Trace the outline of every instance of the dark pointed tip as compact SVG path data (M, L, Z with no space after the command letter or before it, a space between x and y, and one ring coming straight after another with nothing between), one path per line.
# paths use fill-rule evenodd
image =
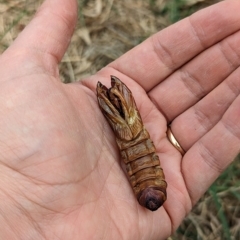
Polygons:
M112 81L117 80L119 80L116 76L110 75Z
M152 211L156 211L159 207L161 207L166 199L165 195L162 191L152 188L147 188L142 192L140 198L139 196L139 201L140 205L141 205Z
M101 87L102 85L102 84L99 80L97 83L97 88Z
M111 75L110 78L111 76L111 86L114 87L116 83L117 84L121 84L122 83L120 79L115 76Z
M96 90L98 94L100 92L102 87L102 83L98 81L97 84Z
M104 93L106 95L107 90L108 90L106 86L104 85L99 81L98 81L96 90L98 95L101 95L99 94Z

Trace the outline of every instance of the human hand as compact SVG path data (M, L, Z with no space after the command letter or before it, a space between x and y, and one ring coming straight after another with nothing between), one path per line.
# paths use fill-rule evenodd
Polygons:
M1 233L3 239L164 239L174 231L188 212L210 185L239 152L240 123L239 98L240 81L239 77L240 51L238 40L240 33L239 1L226 1L201 11L156 34L93 76L73 84L62 84L59 78L57 65L60 61L68 45L76 20L76 0L47 0L30 23L11 46L0 56L0 97L0 145L1 159L0 170L1 178L0 189ZM164 205L156 212L151 212L138 204L128 181L120 165L120 160L113 133L98 107L95 91L97 80L109 86L110 74L119 77L132 91L146 127L156 147L168 184L168 198ZM173 133L186 152L183 158L166 138L166 126L170 121Z

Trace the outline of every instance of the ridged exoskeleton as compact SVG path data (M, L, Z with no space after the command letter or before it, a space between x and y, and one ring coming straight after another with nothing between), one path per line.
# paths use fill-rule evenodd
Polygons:
M145 128L131 92L125 84L120 81L117 77L111 76L111 87L109 89L99 82L97 85L97 96L99 105L104 115L111 126L115 134L117 144L120 150L122 159L126 165L126 169L129 175L131 184L134 192L140 204L145 207L153 211L157 210L163 204L166 199L166 191L167 185L162 168L160 166L160 162L154 145L150 138L149 134Z

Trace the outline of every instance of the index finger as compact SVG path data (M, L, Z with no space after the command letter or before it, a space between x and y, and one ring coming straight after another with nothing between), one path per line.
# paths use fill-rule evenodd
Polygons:
M205 49L211 46L240 29L240 17L239 12L240 6L240 2L236 0L231 1L224 1L209 7L196 13L161 31L149 38L141 44L134 48L112 63L109 66L135 80L139 84L148 92L173 72Z
M76 24L77 16L77 0L47 0L41 5L34 17L19 35L13 43L0 57L5 57L3 62L9 61L9 67L16 63L16 68L19 68L19 61L12 61L12 59L17 59L22 62L26 59L32 63L40 64L50 73L54 76L58 76L58 72L56 68L57 65L61 60L68 46ZM32 71L36 71L35 67ZM29 64L28 69L29 71Z

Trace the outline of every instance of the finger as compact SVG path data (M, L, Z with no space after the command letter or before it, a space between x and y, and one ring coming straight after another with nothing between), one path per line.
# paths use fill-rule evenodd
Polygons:
M200 54L173 74L165 81L154 88L149 94L151 98L168 119L170 121L187 109L193 105L212 90L220 83L240 65L240 44L239 46L240 30L234 34L226 38L217 44L211 47Z
M240 106L240 95L237 98L229 108L226 112L220 122L215 126L206 134L195 144L189 150L186 154L183 160L182 165L182 169L185 179L186 184L190 193L193 203L195 203L206 190L219 175L233 160L240 151Z
M147 92L162 81L174 71L183 65L202 51L235 32L240 29L240 17L238 9L240 9L240 1L224 1L206 9L202 10L187 18L161 31L133 49L109 65L109 67L113 68L133 79L139 83Z
M70 42L71 37L76 23L77 17L77 4L76 0L46 0L39 9L36 14L32 20L21 33L17 38L9 49L5 53L5 54L10 52L16 56L21 55L27 55L28 57L35 56L38 58L40 56L42 60L41 64L43 64L46 70L52 71L55 75L56 67L56 63L60 62Z
M230 76L215 89L211 92L204 98L192 107L182 114L175 119L174 120L171 125L171 128L174 133L174 135L184 149L187 150L196 142L215 126L221 119L223 115L234 101L239 95L240 91L240 68L233 72Z

